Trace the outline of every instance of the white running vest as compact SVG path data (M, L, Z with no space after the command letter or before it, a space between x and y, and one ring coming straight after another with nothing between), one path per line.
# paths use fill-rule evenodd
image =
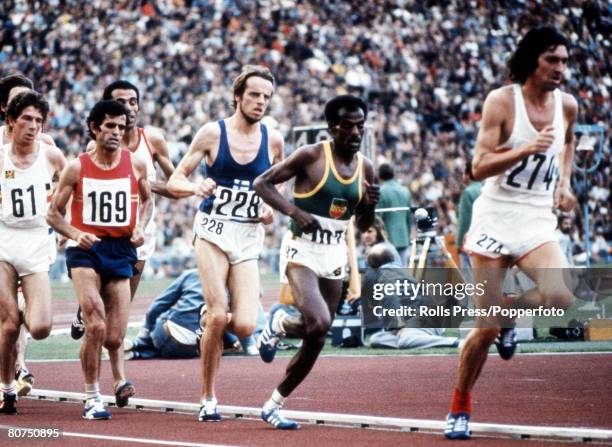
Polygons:
M25 228L48 227L45 218L48 206L48 202L52 194L52 179L48 167L46 152L49 146L39 141L38 146L38 154L32 165L25 169L20 169L15 166L9 157L8 150L9 146L5 146L4 160L0 176L0 195L1 199L0 220L8 226L16 228Z
M546 152L533 154L530 155L509 168L503 173L486 179L482 191L483 195L499 201L525 204L546 207L553 207L553 194L559 173L559 156L564 147L565 137L565 131L561 91L557 89L553 91L554 101L554 115L553 119L554 133L554 139L552 144ZM520 85L512 85L515 109L514 124L509 140L499 146L505 148L518 148L535 139L538 133L529 120Z
M152 153L143 128L137 128L138 132L138 141L136 149L131 152L135 157L141 160L145 163L147 171L147 179L150 183L156 180L157 176ZM155 205L154 194L151 195L151 200L153 204L153 209L151 218L145 230L145 235L154 237L156 231L155 216Z

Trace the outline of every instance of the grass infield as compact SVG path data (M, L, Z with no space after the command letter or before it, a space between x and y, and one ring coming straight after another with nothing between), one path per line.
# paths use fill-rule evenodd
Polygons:
M519 342L518 353L599 352L612 352L612 341L598 342L575 341L565 342L549 336L541 328L538 332L544 336L529 342ZM26 359L33 360L78 359L80 346L80 341L73 341L69 335L56 335L41 341L30 340ZM443 354L457 354L458 350L454 348L442 348L407 350L383 349L374 349L365 347L353 348L340 348L331 346L329 339L321 355L420 355ZM139 285L138 298L151 299L160 293L171 283L173 279L156 279L144 281ZM75 300L72 283L53 283L53 300ZM274 274L263 274L261 281L264 290L270 290L278 287L278 277ZM278 356L292 356L296 350L278 351ZM458 330L450 328L445 335L454 336L458 335ZM136 336L137 329L130 328L127 337L131 338ZM300 340L287 340L297 345ZM491 352L495 352L495 348L491 347ZM131 321L135 319L133 315Z

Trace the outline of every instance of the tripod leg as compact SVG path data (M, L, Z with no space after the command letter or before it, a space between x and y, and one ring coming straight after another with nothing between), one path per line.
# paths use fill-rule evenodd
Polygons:
M446 245L440 237L436 237L435 241L438 247L442 250L446 257L453 271L456 271L460 278L463 283L467 283L460 268L458 267Z
M409 270L409 273L414 276L415 275L415 271L417 254L417 245L416 238L411 241L411 249L409 262L408 266Z
M424 242L422 250L419 258L418 269L417 267L418 273L418 279L419 281L423 279L425 274L425 271L427 263L428 254L431 242L431 238L427 237Z

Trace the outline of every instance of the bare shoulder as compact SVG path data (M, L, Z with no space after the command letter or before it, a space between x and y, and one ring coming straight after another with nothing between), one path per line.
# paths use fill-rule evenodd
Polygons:
M81 169L81 161L78 157L68 162L64 170L62 175L67 178L72 180L72 182L76 182L76 181L80 175Z
M565 92L561 92L562 98L563 109L566 116L573 117L577 116L578 108L578 103L575 97L570 94Z
M44 146L46 155L49 162L54 163L52 164L60 163L66 159L63 153L57 146L53 145L45 144Z
M198 149L202 150L206 152L211 148L218 144L220 138L221 132L220 127L217 122L210 121L203 125L197 132L193 140L192 145L197 145Z
M367 178L374 178L375 174L375 171L373 162L368 158L364 156L363 157L363 169L366 174Z
M144 161L136 156L132 153L130 151L130 156L132 164L133 167L139 171L143 171L146 172L146 166Z
M269 127L267 127L268 131L268 134L269 142L274 145L283 145L284 143L284 139L281 133L276 129Z
M268 127L268 150L271 155L274 164L280 161L284 158L284 139L282 135L278 130Z
M301 146L292 154L291 158L295 158L304 163L307 164L313 163L322 157L324 157L324 151L322 143L316 143L314 144Z
M221 129L217 121L210 121L205 124L198 130L197 135L202 135L208 137L214 137L219 138L221 133Z
M513 105L513 89L512 85L508 85L493 90L488 94L485 100L485 103L491 106L500 107L505 107Z
M41 141L48 145L52 146L56 146L55 142L51 136L45 133L40 133L39 137Z
M147 139L153 146L152 150L153 149L157 150L161 146L165 147L166 141L163 133L161 129L157 127L152 126L148 126L144 128L144 132Z

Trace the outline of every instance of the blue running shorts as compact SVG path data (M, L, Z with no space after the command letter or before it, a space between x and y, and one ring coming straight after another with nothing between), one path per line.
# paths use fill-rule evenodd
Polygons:
M137 261L137 253L136 249L129 238L117 238L108 237L100 239L102 240L94 244L90 250L74 247L70 247L66 249L66 263L70 276L71 268L84 267L91 268L99 274L103 280L109 280L115 278L131 278L134 274L134 266Z

